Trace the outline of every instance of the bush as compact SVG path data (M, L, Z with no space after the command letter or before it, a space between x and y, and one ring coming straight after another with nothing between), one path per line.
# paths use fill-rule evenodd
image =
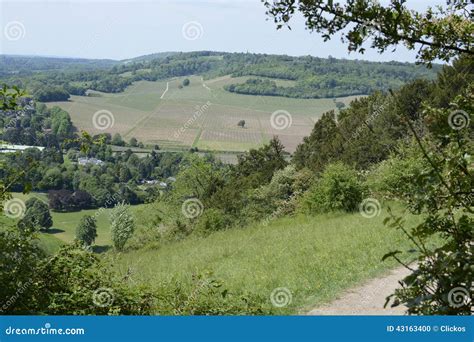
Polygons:
M363 198L364 192L364 187L358 179L356 171L339 162L327 166L321 176L311 187L305 194L301 204L303 211L311 213L342 210L348 212L355 211Z
M225 288L223 283L217 279L209 272L193 274L191 283L185 283L174 281L163 283L159 288L160 293L156 306L158 311L157 314L166 315L268 315L274 313L274 308L268 305L268 299L251 294L245 293L234 293Z
M81 219L76 229L76 239L85 246L90 246L94 242L97 235L97 231L96 220L93 216L85 215Z
M212 232L222 230L230 226L233 221L220 210L211 208L210 209L206 209L200 217L195 227L194 231L200 234L206 235Z
M126 242L132 235L134 231L135 227L134 220L132 216L129 212L129 206L124 204L117 204L112 210L110 214L110 218L111 232L113 244L115 248L119 251L123 250Z
M421 153L415 146L411 145L407 146L401 144L396 154L391 155L390 158L374 166L369 172L366 183L371 192L375 193L377 197L388 199L406 199L407 194L415 195L420 189L414 184L413 180L420 176L427 168L427 162L423 160Z
M32 197L26 201L26 211L24 216L18 223L18 227L23 230L38 230L43 229L47 230L53 225L52 218L49 211L48 205L36 198Z
M140 315L152 313L154 293L144 287L136 287L128 285L124 280L110 271L110 265L101 263L95 255L73 245L65 246L54 256L46 257L37 246L34 235L24 234L11 230L0 231L0 261L3 266L0 269L0 310L1 314L46 315L54 315L129 314Z

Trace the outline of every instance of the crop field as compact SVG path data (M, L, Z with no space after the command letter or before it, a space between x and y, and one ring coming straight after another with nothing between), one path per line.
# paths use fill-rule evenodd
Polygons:
M196 147L202 150L224 151L237 152L260 146L269 141L274 135L278 136L289 152L293 152L302 139L310 133L314 124L324 112L336 108L333 99L299 99L279 97L244 95L227 92L222 87L227 84L244 82L248 77L234 78L227 76L206 80L199 76L193 76L189 86L181 87L184 77L155 82L143 81L136 82L121 93L113 94L94 92L93 96L72 96L69 102L54 102L49 105L57 105L68 111L76 127L94 134L105 132L113 134L120 133L125 140L135 137L144 143L150 145L158 144L162 148L185 148ZM355 96L336 99L348 105ZM292 81L278 80L279 84L288 86L292 85ZM246 120L243 128L237 125L240 120ZM101 111L94 121L94 114Z

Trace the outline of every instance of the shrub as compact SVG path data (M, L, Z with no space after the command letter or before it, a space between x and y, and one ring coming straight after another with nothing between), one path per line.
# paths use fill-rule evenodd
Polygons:
M84 215L80 220L79 224L76 229L76 239L80 242L85 246L90 246L94 242L97 235L96 219L93 217L88 215Z
M390 199L406 199L406 194L415 195L419 190L413 181L423 173L427 166L420 153L413 145L400 145L396 153L392 154L390 158L374 166L369 172L366 183L369 189L379 197Z
M123 250L124 246L127 241L132 235L134 231L135 227L134 220L132 216L129 212L129 206L122 203L123 204L117 204L112 210L110 214L110 220L112 239L114 247L119 251Z
M76 245L69 245L63 248L54 256L46 257L38 247L34 236L29 233L23 234L12 230L0 231L0 263L6 267L0 267L0 313L5 314L67 315L114 314L131 314L140 315L152 313L154 293L146 288L130 286L115 274L110 271L110 265L101 263L95 255L80 248Z
M160 294L157 300L157 313L163 315L267 315L273 313L274 309L267 304L268 300L252 294L244 293L235 293L225 288L224 283L217 279L209 272L193 274L191 283L186 283L175 281L164 283L159 288Z
M340 162L329 164L325 169L320 178L316 180L309 190L305 193L301 204L303 211L310 213L341 210L348 212L356 210L363 197L364 191L364 187L358 179L357 172Z
M26 211L24 216L18 223L18 227L23 230L36 230L43 229L47 230L52 226L53 222L47 204L36 198L32 197L26 201Z
M211 209L204 210L203 214L199 218L194 230L195 231L200 234L206 235L212 232L222 230L230 226L232 222L230 218L224 214L221 210L210 208Z

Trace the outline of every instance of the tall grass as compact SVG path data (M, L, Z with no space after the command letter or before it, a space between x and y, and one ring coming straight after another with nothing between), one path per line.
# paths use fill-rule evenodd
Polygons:
M322 215L314 217L302 216L275 220L267 226L257 225L250 227L219 232L205 238L190 237L180 242L165 245L155 250L137 250L115 256L114 264L120 272L128 272L133 281L157 284L163 281L177 280L184 283L189 282L193 274L210 271L218 279L223 281L225 288L234 293L250 293L266 300L270 305L270 295L275 288L285 287L292 293L292 301L286 309L295 312L329 301L342 291L355 285L368 278L377 276L396 266L392 260L381 262L382 256L393 249L408 251L412 247L402 233L394 229L385 227L382 222L386 215L383 211L378 217L369 219L362 217L359 213L349 214L338 213ZM408 223L415 223L418 218L411 216L407 216Z

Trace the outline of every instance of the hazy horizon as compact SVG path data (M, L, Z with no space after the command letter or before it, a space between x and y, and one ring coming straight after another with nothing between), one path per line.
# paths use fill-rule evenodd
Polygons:
M0 54L51 57L124 60L160 52L186 52L203 50L229 52L244 52L274 54L284 54L292 56L312 55L318 57L329 57L381 61L414 62L416 53L403 48L381 54L368 50L365 54L349 53L339 37L327 42L305 29L303 18L297 17L290 23L292 30L285 29L277 30L275 24L265 15L265 8L260 0L206 0L192 1L188 0L128 1L89 0L83 1L10 1L0 0L1 11L0 20L2 31ZM421 1L411 1L410 6L414 9L423 9L429 6ZM428 5L436 5L440 1L435 1Z

